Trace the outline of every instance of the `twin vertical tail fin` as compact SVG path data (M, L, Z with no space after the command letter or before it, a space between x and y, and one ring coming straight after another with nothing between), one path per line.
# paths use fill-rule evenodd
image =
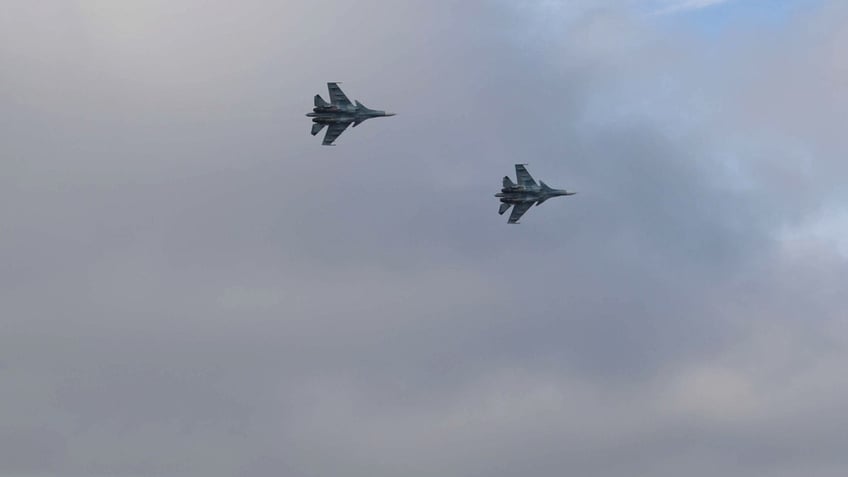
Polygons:
M326 108L331 106L331 104L326 102L319 94L316 94L314 98L314 106L317 108Z
M499 215L503 215L511 206L513 204L505 203L501 203L498 211Z
M503 188L506 189L514 188L516 186L515 185L508 176L504 176L503 181Z

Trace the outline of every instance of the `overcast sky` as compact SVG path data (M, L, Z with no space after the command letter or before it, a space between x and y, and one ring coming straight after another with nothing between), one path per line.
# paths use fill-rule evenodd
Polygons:
M146 0L3 0L0 20L0 475L13 477L194 476L376 477L647 476L655 477L844 476L848 473L848 160L848 4L840 0L410 0ZM331 148L309 135L313 94L326 94L326 81L340 81L349 98L399 114L347 130ZM518 226L507 225L493 196L516 162L552 186L580 192L531 209Z

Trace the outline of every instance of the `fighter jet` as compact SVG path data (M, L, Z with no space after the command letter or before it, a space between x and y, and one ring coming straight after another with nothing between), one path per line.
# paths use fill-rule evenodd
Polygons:
M336 82L327 83L329 91L330 103L326 102L320 95L315 95L313 112L305 116L312 117L313 125L311 131L313 136L319 133L324 127L328 126L322 145L331 145L351 123L355 127L365 120L376 117L394 116L394 114L368 108L358 101L351 103Z
M517 224L522 215L534 204L539 205L553 197L573 195L577 192L569 192L565 190L553 189L540 180L538 185L522 164L515 164L517 180L517 185L507 175L503 179L503 189L494 196L500 198L501 203L498 214L503 215L511 206L515 206L508 220L509 224Z

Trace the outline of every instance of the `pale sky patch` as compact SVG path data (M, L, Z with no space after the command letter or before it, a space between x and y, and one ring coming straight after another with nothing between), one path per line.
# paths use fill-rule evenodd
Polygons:
M654 12L654 14L659 15L668 14L701 9L717 6L735 0L667 0L665 5Z

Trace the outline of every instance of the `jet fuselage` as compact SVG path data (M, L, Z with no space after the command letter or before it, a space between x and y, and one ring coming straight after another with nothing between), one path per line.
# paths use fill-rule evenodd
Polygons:
M566 196L576 194L573 192L569 192L565 190L554 189L547 187L532 187L514 186L516 187L503 188L500 193L495 194L495 197L500 198L501 203L507 203L512 204L529 202L539 204L553 197Z
M358 124L370 118L393 116L393 113L386 113L385 111L375 110L359 107L354 107L345 109L337 107L331 107L321 108L315 107L312 112L305 115L311 117L313 122L329 124L336 123L344 123L353 122Z
M536 182L527 170L524 164L515 164L516 183L507 176L502 177L502 190L495 195L501 202L498 212L501 216L512 207L512 212L509 217L508 224L518 224L519 220L534 204L538 206L552 197L574 195L575 193L550 187L542 181Z
M371 118L393 116L394 114L379 110L372 110L358 101L351 102L343 92L336 82L327 82L330 102L323 99L320 95L316 94L313 99L314 107L312 111L305 116L312 118L313 123L311 132L314 137L324 128L328 128L321 145L330 146L350 126L354 127Z

